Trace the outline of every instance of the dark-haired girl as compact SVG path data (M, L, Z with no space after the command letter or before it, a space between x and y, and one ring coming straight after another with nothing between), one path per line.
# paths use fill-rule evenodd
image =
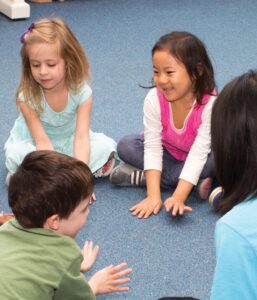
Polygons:
M211 295L211 299L257 299L257 216L257 116L257 71L250 71L236 78L224 87L214 106L211 125L212 146L215 159L215 166L217 178L222 187L223 194L217 205L216 209L221 213L227 213L217 222L215 235L216 241L217 262Z
M147 95L144 104L144 135L132 135L126 136L118 143L118 154L125 163L120 165L113 170L110 177L111 182L120 186L139 185L146 185L147 191L147 197L131 208L132 215L147 219L152 214L157 214L162 206L161 187L167 189L174 190L171 195L164 203L166 211L171 212L173 216L192 210L185 202L194 186L198 184L199 179L209 178L213 175L212 160L210 153L211 138L210 133L210 124L212 107L215 99L215 84L213 68L204 45L195 35L187 32L172 32L161 37L154 46L152 50L153 72L153 80L154 86Z

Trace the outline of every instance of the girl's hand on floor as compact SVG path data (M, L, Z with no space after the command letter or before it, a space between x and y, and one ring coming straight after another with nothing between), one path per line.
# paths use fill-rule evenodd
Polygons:
M87 272L93 265L94 264L99 252L99 247L98 245L94 246L92 241L86 241L82 250L81 251L83 256L83 260L81 264L80 271L83 272Z
M123 269L127 267L127 263L122 263L116 266L109 266L101 270L94 274L90 280L88 282L91 288L95 295L110 293L117 292L127 292L129 289L129 287L124 286L120 286L131 281L129 277L121 278L131 273L132 269L131 268Z
M164 203L164 206L167 212L171 212L172 210L172 216L176 216L177 214L182 215L185 213L183 212L192 212L192 208L188 206L185 205L185 202L178 199L172 196L168 198L167 198Z
M160 197L158 197L148 196L130 209L130 212L131 210L133 216L138 216L139 219L143 218L145 219L149 217L150 215L155 214L155 215L158 214L162 206L162 201Z

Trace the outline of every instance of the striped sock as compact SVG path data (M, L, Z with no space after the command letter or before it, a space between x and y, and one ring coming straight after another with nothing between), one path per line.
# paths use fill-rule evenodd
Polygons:
M136 170L131 173L131 184L134 185L145 185L145 174L143 170Z

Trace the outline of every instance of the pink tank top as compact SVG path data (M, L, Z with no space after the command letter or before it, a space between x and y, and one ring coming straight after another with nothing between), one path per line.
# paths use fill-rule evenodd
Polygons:
M203 97L201 106L196 102L184 121L184 125L182 129L176 129L173 122L173 118L168 100L166 100L165 96L157 89L161 112L162 134L162 144L172 155L175 159L182 161L186 160L186 158L197 135L197 131L202 122L202 113L205 106L209 101L212 95L207 94Z

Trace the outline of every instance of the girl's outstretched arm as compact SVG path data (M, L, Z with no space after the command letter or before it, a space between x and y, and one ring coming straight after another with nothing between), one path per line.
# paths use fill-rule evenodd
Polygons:
M167 198L164 204L167 212L172 211L172 215L175 216L178 214L181 215L185 212L191 212L192 208L184 204L186 200L193 188L198 182L201 173L207 160L211 145L210 127L212 107L216 97L212 95L212 97L205 107L202 114L202 123L198 129L196 138L190 150L185 162L184 166L180 175L178 184L174 192L171 197Z
M19 101L19 107L25 119L30 132L34 140L36 146L36 150L54 150L51 141L47 135L38 116L38 115L28 104L21 101Z
M159 101L157 95L156 89L151 89L145 99L144 104L144 136L145 140L144 147L144 165L146 177L147 197L138 203L130 209L133 216L138 216L138 218L147 218L153 214L157 214L160 210L162 205L161 193L160 188L162 165L163 148L162 147L161 136L162 126L160 118L160 108Z
M189 152L187 157L183 168L179 178L192 183L193 185L197 185L199 179L205 164L208 158L208 154L210 153L211 149L211 136L210 132L211 116L212 108L215 101L215 96L212 97L205 107L202 114L202 122L197 131L197 135L193 144Z
M78 106L77 113L76 129L74 143L74 157L82 161L87 164L89 163L90 155L90 142L89 138L90 122L90 116L92 108L92 97L89 97L87 101Z

